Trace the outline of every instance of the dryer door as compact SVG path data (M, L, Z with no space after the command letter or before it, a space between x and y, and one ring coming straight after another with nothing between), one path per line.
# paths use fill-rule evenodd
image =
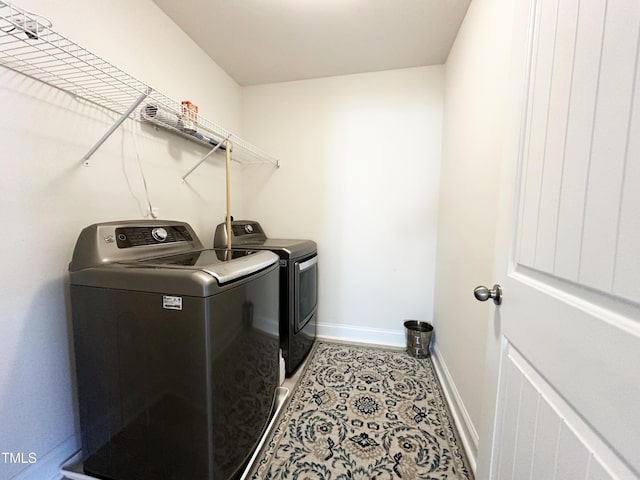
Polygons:
M295 270L295 282L294 286L295 304L295 312L294 329L296 333L303 329L316 312L317 308L317 254L304 260L295 262L294 266Z

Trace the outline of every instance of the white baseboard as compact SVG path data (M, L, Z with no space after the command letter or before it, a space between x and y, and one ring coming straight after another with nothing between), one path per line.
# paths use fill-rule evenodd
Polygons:
M398 347L405 347L404 329L394 330L361 327L338 324L323 323L319 322L317 325L317 336L321 339L376 345Z
M471 468L475 475L476 467L479 437L462 400L452 377L436 344L432 344L432 360L438 377L448 403L452 412L453 419L459 434L462 445L467 455Z

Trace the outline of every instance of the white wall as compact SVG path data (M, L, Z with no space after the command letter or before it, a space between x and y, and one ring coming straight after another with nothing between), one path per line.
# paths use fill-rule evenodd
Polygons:
M442 370L448 374L445 378L454 402L453 406L463 425L463 432L473 458L477 450L482 408L485 350L489 319L494 306L492 302L482 304L474 299L473 290L478 284L493 286L494 249L500 169L502 158L505 105L508 95L511 25L510 10L503 0L474 0L471 4L446 64L446 89L444 106L443 149L440 190L434 320L436 332L436 358Z
M68 306L65 297L66 270L77 235L83 227L94 222L143 217L146 205L133 142L134 131L153 205L159 209L159 217L188 220L207 243L211 242L215 225L224 215L224 166L219 158L200 168L189 179L188 184L180 184L180 177L207 151L203 147L130 120L109 139L85 167L81 158L112 123L116 116L0 66L0 136L2 171L0 178L0 210L4 233L0 248L0 303L2 307L0 345L0 452L36 453L36 464L7 464L0 456L0 479L54 479L60 463L79 448L79 426L76 411ZM177 100L188 99L198 104L203 115L233 131L239 129L240 88L184 35L151 1L22 0L19 5L52 18L55 29ZM242 212L241 170L237 169L234 202L237 211Z
M319 312L319 335L363 342L404 345L403 318L430 320L432 315L443 90L443 67L436 66L266 85L243 88L243 131L247 137L281 159L281 168L275 172L266 168L245 170L245 211L250 218L260 221L269 237L314 239L318 244L320 257Z

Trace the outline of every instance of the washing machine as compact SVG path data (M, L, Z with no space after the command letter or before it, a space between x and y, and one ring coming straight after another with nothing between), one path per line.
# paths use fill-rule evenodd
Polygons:
M268 238L260 224L256 221L232 220L230 233L231 247L232 251L269 251L278 254L280 269L280 341L285 364L286 375L290 376L307 356L316 339L318 286L318 262L317 245L313 240L290 239L276 239ZM214 237L214 247L221 248L227 246L227 232L226 223L217 225Z
M279 383L279 257L272 252L205 249L189 224L182 222L149 220L100 223L84 228L77 241L69 268L71 308L76 363L77 391L82 442L82 468L88 477L112 480L217 480L236 478L242 471L271 417L275 391Z

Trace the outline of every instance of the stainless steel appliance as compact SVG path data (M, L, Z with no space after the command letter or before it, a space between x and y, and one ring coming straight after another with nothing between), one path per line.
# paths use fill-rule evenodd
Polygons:
M231 247L233 251L270 251L276 253L280 259L280 340L285 364L286 374L290 375L302 362L310 350L316 338L318 268L317 244L310 240L284 239L269 239L257 221L235 220L231 223ZM217 226L214 238L214 247L219 248L227 246L227 234L226 223Z
M80 233L70 265L70 288L84 472L91 477L114 480L217 480L237 477L259 441L271 413L275 389L279 383L278 297L279 281L278 257L269 251L231 251L204 249L192 228L184 222L153 221L115 222L91 225Z

